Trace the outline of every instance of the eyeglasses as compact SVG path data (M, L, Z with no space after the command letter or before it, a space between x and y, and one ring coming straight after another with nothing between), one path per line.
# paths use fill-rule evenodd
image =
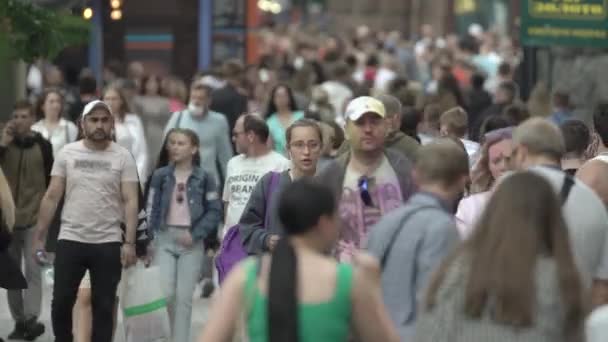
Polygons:
M185 196L185 188L186 188L184 183L178 183L177 186L177 191L176 200L178 204L182 204L184 202Z
M366 206L373 206L373 203L369 188L371 179L365 176L364 176L359 179L358 184L359 191L361 199Z
M308 148L311 152L315 152L319 150L320 150L321 146L320 142L314 141L310 141L306 143L302 141L298 141L293 143L289 144L290 147L297 150L302 151L306 148Z

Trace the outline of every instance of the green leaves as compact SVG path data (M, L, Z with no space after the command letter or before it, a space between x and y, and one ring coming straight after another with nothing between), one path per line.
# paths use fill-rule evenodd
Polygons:
M40 57L52 59L66 47L86 43L89 38L89 23L80 17L73 15L68 10L48 10L29 3L17 0L2 0L0 4L0 34L6 37L8 42L8 47L0 45L0 49L9 49L9 51L0 51L1 56L8 52L10 59L22 59L27 62L32 62Z

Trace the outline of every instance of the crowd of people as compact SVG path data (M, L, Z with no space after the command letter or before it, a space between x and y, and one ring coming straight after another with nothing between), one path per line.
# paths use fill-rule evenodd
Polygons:
M204 297L216 292L200 341L226 341L242 337L252 341L415 341L600 341L608 325L608 103L596 104L592 124L576 120L567 93L556 91L550 104L545 84L539 82L528 103L521 102L517 80L519 55L509 40L474 28L466 37L438 37L425 25L420 41L407 43L396 32L386 33L360 28L349 39L327 36L317 41L302 33L267 34L259 64L245 66L233 59L208 72L197 73L188 85L180 79L149 74L140 62L132 62L123 76L117 70L101 90L85 70L80 77L78 95L62 83L60 70L48 67L44 89L32 89L33 100L18 101L0 136L0 223L0 286L8 288L8 301L15 326L9 340L36 340L47 328L40 321L42 285L41 268L50 258L54 266L52 326L56 341L109 342L114 337L122 271L140 261L160 267L174 342L190 342L197 332L190 331L194 288L202 281Z

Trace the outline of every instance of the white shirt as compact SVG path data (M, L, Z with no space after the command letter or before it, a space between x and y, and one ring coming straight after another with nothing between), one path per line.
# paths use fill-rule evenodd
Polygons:
M147 144L142 122L138 115L132 114L127 114L125 117L123 122L115 121L115 130L116 140L118 144L126 148L133 156L136 163L139 176L142 183L147 179L148 156Z
M320 86L328 93L328 97L330 102L334 108L337 117L342 117L347 103L353 96L353 92L348 87L341 83L336 81L326 81Z
M53 131L49 131L49 129L44 125L44 120L40 120L32 126L32 130L38 132L46 139L52 144L53 150L53 154L56 158L58 151L62 148L67 144L73 142L77 139L78 133L78 129L75 124L62 118L61 118L57 127Z
M227 203L225 226L224 232L231 227L238 223L247 204L250 196L259 180L268 172L281 172L291 168L291 162L275 151L271 151L265 155L258 157L248 157L243 154L234 157L227 163L227 172L223 195L223 201Z

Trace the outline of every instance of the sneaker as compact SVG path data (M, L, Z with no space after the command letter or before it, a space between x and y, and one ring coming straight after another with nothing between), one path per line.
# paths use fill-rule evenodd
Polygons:
M17 322L13 331L8 335L8 339L11 340L22 340L24 339L24 335L26 331L26 326L24 322Z
M209 298L213 292L215 287L212 280L207 278L203 280L202 290L201 297L204 298Z
M34 318L26 322L26 330L23 336L24 336L24 340L29 341L33 341L37 339L39 337L44 334L45 330L45 326Z

